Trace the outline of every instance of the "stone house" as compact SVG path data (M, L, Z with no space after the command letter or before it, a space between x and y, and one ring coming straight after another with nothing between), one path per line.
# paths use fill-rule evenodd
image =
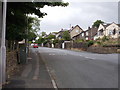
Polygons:
M94 26L90 27L92 28L88 27L88 32L87 30L88 34L85 34L89 36L85 37L89 39L87 40L94 40L94 36L95 36L98 30L98 28L96 27L92 27Z
M80 34L83 30L79 25L76 25L74 28L73 26L70 32L71 39L73 39L74 36L75 38L75 36Z
M82 32L72 38L74 40L82 39L85 40L94 40L94 36L95 36L98 30L98 28L92 26L91 29L89 26L88 29L85 31L82 30Z
M89 28L85 31L84 32L84 39L87 40L94 40L94 36L95 36L98 30L98 28L91 26L93 27L87 27Z
M73 40L77 40L81 39L86 40L86 33L87 32L83 31L81 33L77 35L72 38Z

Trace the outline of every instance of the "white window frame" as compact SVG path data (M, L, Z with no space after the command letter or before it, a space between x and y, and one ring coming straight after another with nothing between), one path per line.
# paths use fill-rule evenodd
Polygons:
M86 32L86 36L88 36L88 32Z
M82 38L84 35L84 33L82 33Z

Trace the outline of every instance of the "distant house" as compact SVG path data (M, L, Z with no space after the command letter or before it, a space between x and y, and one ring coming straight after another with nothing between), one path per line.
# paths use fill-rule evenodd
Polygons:
M77 35L72 38L74 40L78 40L82 39L85 40L86 38L86 33L87 32L83 31L81 33Z
M62 40L62 35L63 31L59 31L56 35L56 38L60 40L61 38Z
M111 38L118 38L120 35L120 24L117 24L113 22L114 23L108 24L100 24L99 28L98 29L97 35L96 35L95 39L104 37L105 36L109 36Z
M89 29L85 31L85 40L90 40L88 39L89 37Z
M93 27L92 25L91 29L89 26L88 31L88 40L94 40L94 36L97 34L98 30L98 28L97 27Z
M117 24L113 23L111 24L107 27L106 28L105 36L110 36L112 38L118 38L120 35L120 24Z
M83 39L86 40L94 40L94 36L95 36L98 30L98 28L92 26L91 29L89 26L88 29L85 31L82 30L78 35L77 33L77 35L72 37L73 40Z
M97 34L98 28L91 26L93 27L87 27L89 28L85 31L84 32L84 37L82 34L82 38L85 38L85 40L94 40L94 36Z
M75 38L75 36L80 34L83 30L79 25L76 25L74 28L73 26L70 32L71 39L73 39L74 36Z
M101 38L106 35L106 27L107 27L111 24L100 24L98 30L97 34L97 38Z
M56 34L56 38L60 40L61 39L63 38L63 33L66 31L70 31L66 29L60 29L62 30L57 33Z

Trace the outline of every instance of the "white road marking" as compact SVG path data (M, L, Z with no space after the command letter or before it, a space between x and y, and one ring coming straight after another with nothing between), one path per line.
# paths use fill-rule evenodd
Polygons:
M56 88L57 88L56 84L54 80L52 80L53 87Z
M90 59L94 59L96 58L86 57L85 58Z
M55 89L55 90L59 90L58 89L57 85L51 73L49 68L46 63L45 63L47 71L48 71L49 75L51 79L52 84ZM41 55L42 61L43 59L44 63L45 61L44 57Z
M51 55L56 55L54 54L48 54Z
M59 55L60 56L64 56L68 54L48 54L51 56Z

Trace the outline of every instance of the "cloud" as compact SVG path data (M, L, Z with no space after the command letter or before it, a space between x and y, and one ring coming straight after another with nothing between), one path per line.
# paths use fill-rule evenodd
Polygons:
M98 19L102 20L106 22L117 22L118 18L117 19L118 15L118 3L116 2L70 2L69 6L65 7L50 7L46 6L42 9L40 10L47 13L48 15L43 18L41 22L41 30L49 33L50 32L54 31L58 31L62 28L69 28L71 23L71 25L76 25L76 24L80 25L81 28L86 29L87 27L92 25L94 21L98 20Z

